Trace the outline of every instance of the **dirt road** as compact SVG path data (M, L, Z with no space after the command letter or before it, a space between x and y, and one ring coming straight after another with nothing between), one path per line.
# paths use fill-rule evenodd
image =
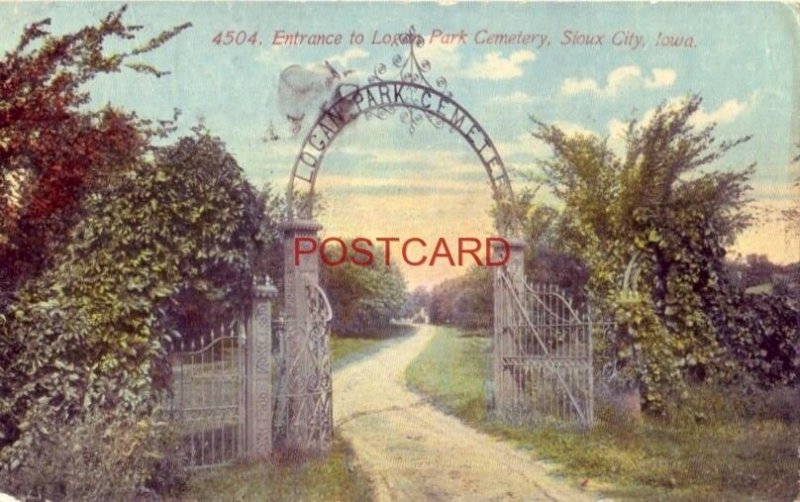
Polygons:
M544 467L532 460L529 454L464 425L457 419L440 412L404 385L404 370L424 348L437 328L424 326L412 337L383 350L377 354L342 369L334 374L334 415L337 432L352 443L360 463L375 482L378 500L416 501L431 500L473 500L580 501L593 499L566 481L548 476Z

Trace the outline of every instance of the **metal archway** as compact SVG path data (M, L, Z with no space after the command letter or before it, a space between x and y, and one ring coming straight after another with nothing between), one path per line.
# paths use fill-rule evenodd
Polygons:
M314 221L314 190L325 155L334 140L346 126L362 116L368 119L385 119L397 113L412 134L424 121L435 127L457 133L469 144L486 170L497 207L496 227L499 234L511 238L511 249L493 251L510 253L507 264L494 270L494 336L495 340L494 371L498 389L508 380L509 360L520 357L518 353L499 353L497 339L510 329L519 331L518 321L513 327L510 320L520 317L510 292L523 291L525 286L523 267L524 242L516 238L519 226L508 172L493 141L475 118L453 98L445 79L440 77L432 85L426 77L431 63L417 60L414 50L424 44L423 38L415 33L413 27L404 40L410 49L407 57L396 56L391 63L400 71L397 79L386 79L387 65L378 65L366 85L341 84L329 102L321 109L318 117L307 133L293 165L287 193L288 217L282 228L284 236L284 305L286 320L279 373L275 423L276 443L285 448L309 452L325 451L330 447L333 424L328 318L332 315L325 294L319 286L319 262L317 253L301 254L298 262L294 254L294 242L299 236L314 240L321 227ZM494 399L499 405L506 406L508 399ZM511 290L502 286L507 283L512 285Z
M514 235L519 228L510 180L504 162L489 135L472 114L453 98L444 77L439 77L432 85L426 75L432 67L427 60L418 61L414 49L424 45L424 39L412 29L402 39L409 47L409 55L404 59L398 55L392 61L399 74L397 79L384 79L388 71L384 63L377 66L365 85L341 84L330 101L323 106L317 118L308 131L293 165L287 191L288 219L312 220L315 185L326 153L332 143L345 127L363 115L367 119L384 119L394 115L401 109L400 120L408 124L410 134L424 121L440 129L445 128L460 135L474 151L487 173L497 208L496 228L503 235Z

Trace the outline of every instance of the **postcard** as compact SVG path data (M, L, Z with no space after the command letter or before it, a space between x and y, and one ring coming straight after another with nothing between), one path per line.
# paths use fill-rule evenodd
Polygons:
M5 2L0 3L0 330L0 500L468 500L725 500L800 501L800 12L792 3L504 2Z

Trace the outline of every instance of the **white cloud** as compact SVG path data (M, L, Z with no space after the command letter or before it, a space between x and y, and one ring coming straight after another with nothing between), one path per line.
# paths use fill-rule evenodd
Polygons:
M499 141L495 143L497 150L505 161L513 157L523 157L530 160L549 155L550 151L549 147L544 143L536 139L529 133L522 133L508 141Z
M356 47L349 49L343 53L328 57L327 59L330 63L339 65L344 68L348 68L351 62L355 60L365 59L369 56L369 52L361 48Z
M510 94L498 96L494 98L494 102L498 104L524 104L533 102L534 98L528 94L522 91L516 91Z
M709 111L702 104L689 120L689 124L696 127L704 127L713 123L718 124L730 123L755 104L758 99L757 91L746 100L730 99L725 101L716 108ZM628 126L628 121L614 118L607 123L607 127L609 134L609 141L613 150L620 152L623 145L623 138ZM669 111L677 109L685 103L685 97L675 97L666 101L664 108ZM657 108L653 107L644 112L638 123L644 125L648 124L654 117Z
M654 68L652 71L652 78L645 78L644 83L645 88L650 88L648 89L672 86L671 85L675 82L677 75L675 71L671 69L659 68Z
M578 94L582 92L588 92L599 93L600 91L597 82L593 79L581 79L567 78L562 84L561 89L561 93L568 96Z
M678 76L674 70L666 68L655 68L651 70L651 76L644 76L640 67L633 65L617 67L609 73L606 79L606 84L603 88L595 79L589 78L584 79L570 78L565 79L561 87L561 95L570 96L585 92L607 97L613 97L625 86L641 85L649 89L672 86Z
M496 80L506 80L516 78L522 76L524 72L521 65L526 62L533 62L536 58L535 53L529 50L522 50L513 52L507 57L503 57L501 52L491 52L485 55L483 60L475 63L463 73L465 77L473 79Z
M726 101L713 111L707 111L702 107L692 116L691 123L699 128L713 123L722 124L732 122L752 104L754 97L746 101L740 101L736 99L731 99Z
M622 156L625 152L625 137L628 127L628 122L614 118L610 120L607 125L608 133L608 146L615 154Z
M553 124L564 132L570 135L580 134L583 135L597 135L594 131L576 123L564 121L560 121L556 120Z
M458 45L432 44L426 44L415 50L415 55L420 62L427 60L431 65L431 71L436 75L452 75L458 72L461 62L461 53Z

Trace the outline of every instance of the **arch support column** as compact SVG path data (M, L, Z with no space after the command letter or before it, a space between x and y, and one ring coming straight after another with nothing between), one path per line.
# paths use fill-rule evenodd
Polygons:
M286 323L282 343L281 364L279 370L279 387L276 406L276 429L279 445L284 448L311 453L319 453L329 450L332 437L332 396L328 322L330 315L327 299L319 286L319 275L318 232L323 227L313 220L290 220L282 224L284 261L284 311Z

